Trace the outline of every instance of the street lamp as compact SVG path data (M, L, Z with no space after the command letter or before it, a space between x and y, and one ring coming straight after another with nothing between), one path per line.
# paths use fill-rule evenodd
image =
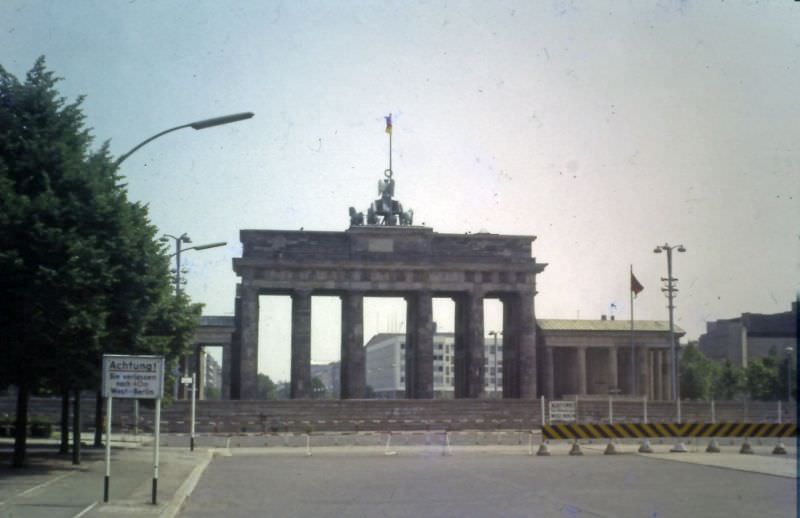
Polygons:
M178 126L165 130L150 137L137 145L129 151L118 158L115 163L117 167L133 153L148 143L166 134L180 129L191 128L198 130L206 129L212 127L236 122L252 118L255 115L251 112L244 112L194 122Z
M672 396L673 400L677 400L680 395L678 384L677 351L677 345L675 340L674 325L674 306L673 301L675 294L678 290L674 285L678 279L672 277L672 251L676 250L681 253L687 252L683 245L671 246L666 242L664 245L656 246L653 252L658 254L665 250L667 254L667 258L668 278L661 278L661 282L666 282L666 287L662 288L662 292L666 293L669 302L668 306L669 312L669 332L671 348L671 366Z
M498 385L497 380L498 380L497 357L497 353L498 335L502 335L504 333L495 331L490 331L488 336L493 336L494 341L493 358L494 387L494 397L497 398L498 396Z
M794 349L790 345L785 348L786 355L787 369L787 410L791 400L792 391L791 374L791 356Z
M218 242L207 244L194 246L186 248L182 248L182 244L188 244L192 242L187 233L183 233L181 236L176 236L169 234L165 234L158 240L165 243L171 239L175 241L175 252L167 257L176 257L175 282L175 296L178 297L180 293L181 279L181 253L190 250L201 250L218 247L226 245L226 242ZM174 383L173 394L174 399L178 400L178 384ZM178 360L178 364L173 372L177 377L180 372L180 360Z
M176 236L169 234L165 234L158 240L162 242L168 242L172 238L175 242L175 253L169 255L169 257L176 257L175 293L176 297L180 293L181 275L181 253L192 250L202 250L224 246L228 243L224 242L218 242L201 245L198 245L186 248L182 248L183 243L190 243L192 242L187 233L184 233L180 236Z

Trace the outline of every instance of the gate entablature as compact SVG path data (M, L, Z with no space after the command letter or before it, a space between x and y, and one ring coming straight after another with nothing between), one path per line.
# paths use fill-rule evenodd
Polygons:
M232 397L246 399L255 397L258 345L258 295L283 292L292 296L292 397L308 397L310 393L310 298L312 294L336 294L342 296L342 397L363 397L365 383L363 339L363 297L371 295L398 295L407 298L406 386L408 398L428 398L433 396L432 352L433 323L431 299L435 296L451 296L456 303L456 397L481 397L483 390L483 300L487 295L500 298L506 308L504 321L506 350L509 359L504 361L504 378L517 381L503 391L506 397L536 397L535 324L533 300L536 289L536 275L544 270L545 264L537 263L531 252L535 236L509 236L493 234L436 234L431 228L414 226L354 226L344 232L241 230L243 255L233 261L234 270L242 279L237 291L234 368L239 370L233 377Z

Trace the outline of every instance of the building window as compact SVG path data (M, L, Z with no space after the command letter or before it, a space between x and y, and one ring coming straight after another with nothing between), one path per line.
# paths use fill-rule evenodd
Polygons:
M438 371L436 372L443 372L443 366L439 365L436 370Z
M401 350L405 349L405 343L403 342L400 343L400 348Z

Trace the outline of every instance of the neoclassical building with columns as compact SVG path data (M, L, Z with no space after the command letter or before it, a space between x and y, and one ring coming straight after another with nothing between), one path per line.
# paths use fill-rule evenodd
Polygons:
M668 321L636 320L631 332L630 320L616 320L603 318L599 320L537 319L539 347L540 371L542 381L541 394L549 399L575 395L600 395L617 394L625 396L645 396L653 400L671 400L671 360L669 326ZM676 342L685 332L676 326L675 331Z

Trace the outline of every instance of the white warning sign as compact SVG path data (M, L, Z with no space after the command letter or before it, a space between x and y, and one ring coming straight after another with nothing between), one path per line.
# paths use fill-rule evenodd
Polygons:
M103 396L115 398L150 399L161 399L163 395L164 367L164 358L160 356L137 356L115 355L103 355Z

